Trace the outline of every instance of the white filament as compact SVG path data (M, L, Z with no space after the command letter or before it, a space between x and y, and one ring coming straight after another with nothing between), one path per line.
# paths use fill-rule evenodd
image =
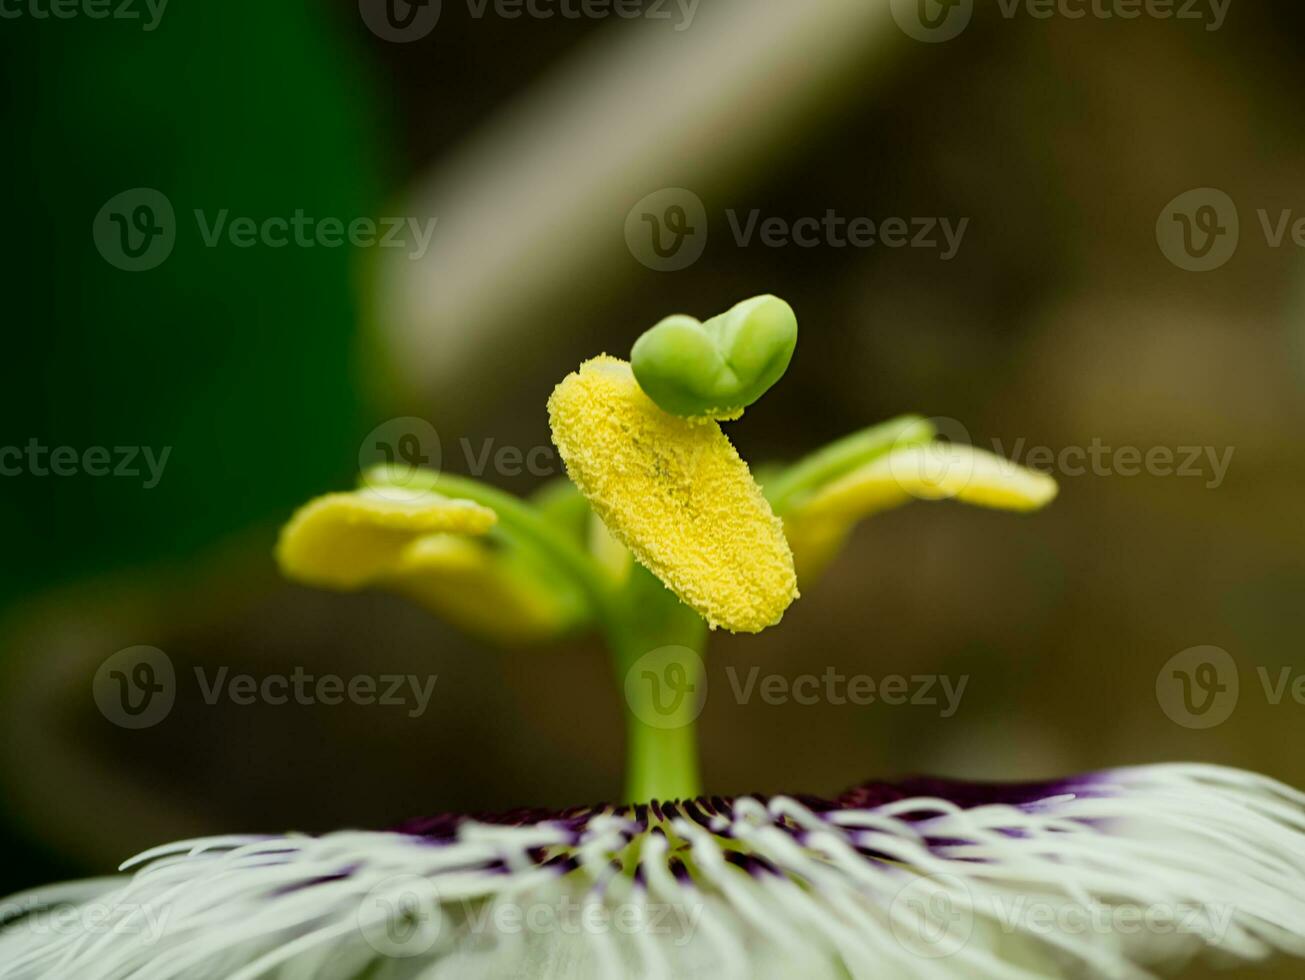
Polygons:
M437 980L485 977L596 978L893 977L1011 980L1058 975L1150 976L1147 969L1209 951L1252 962L1279 950L1305 956L1305 795L1263 777L1224 768L1190 765L1123 769L1029 806L985 805L966 809L942 799L911 799L869 809L817 813L790 798L736 800L731 818L713 817L709 830L682 816L636 826L624 809L592 815L578 834L557 820L518 828L468 823L447 843L393 833L346 832L322 837L221 837L157 847L122 866L134 875L16 895L2 905L8 924L0 934L0 977L22 980L261 980ZM530 851L574 860L570 871L540 865ZM752 873L729 861L730 851L758 864ZM688 881L671 873L673 857L690 869Z

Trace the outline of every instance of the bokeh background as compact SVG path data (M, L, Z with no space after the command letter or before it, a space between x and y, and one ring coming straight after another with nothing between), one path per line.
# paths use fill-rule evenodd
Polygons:
M1234 456L1221 479L1204 456L1198 475L1058 473L1063 495L1048 512L1025 518L922 503L873 519L778 627L758 637L713 636L701 742L711 792L835 792L864 778L918 773L1015 780L1125 764L1188 759L1239 765L1305 786L1305 703L1268 697L1261 680L1305 675L1305 535L1300 488L1305 469L1305 252L1288 235L1275 248L1259 216L1305 218L1305 135L1300 125L1305 9L1291 0L1233 0L1216 29L1213 19L1037 18L980 0L967 27L941 44L911 38L884 0L708 0L620 17L541 17L446 0L432 29L393 37L355 0L168 4L157 17L138 0L139 19L20 15L0 21L5 151L3 447L172 447L160 479L38 475L30 466L0 478L0 784L5 852L0 891L108 870L137 849L190 834L386 826L417 813L578 804L620 793L622 712L602 649L586 638L512 652L469 638L393 596L317 594L279 581L269 557L278 524L307 497L354 484L365 435L389 419L420 415L438 430L448 470L470 472L463 447L548 447L545 401L555 381L599 349L623 356L639 333L672 311L709 316L752 294L774 291L797 308L803 336L787 379L730 431L746 459L790 459L848 431L908 410L961 422L978 446L1196 448ZM184 676L197 666L240 673L438 673L436 698L419 719L385 707L206 704L190 684L161 724L129 732L97 711L91 680L107 656L138 643L163 648ZM961 707L736 704L726 670L767 672L968 676ZM429 251L205 243L194 213L236 217L437 218ZM821 218L831 209L842 217L969 219L959 249L742 244L727 217ZM132 188L156 188L175 208L175 248L155 269L123 272L97 246L93 228L104 203ZM1221 190L1240 213L1240 245L1217 269L1193 273L1168 258L1156 230L1172 200L1195 187ZM1241 683L1237 703L1222 723L1200 731L1177 722L1156 687L1170 657L1201 644L1228 651ZM639 201L667 187L703 202L698 259L658 272L626 224ZM525 494L544 477L490 470L483 478Z

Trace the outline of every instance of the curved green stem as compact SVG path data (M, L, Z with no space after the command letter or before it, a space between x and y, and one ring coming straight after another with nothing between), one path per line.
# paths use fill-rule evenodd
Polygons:
M811 491L898 447L929 442L937 435L934 426L921 416L908 415L899 417L844 437L805 457L766 482L762 490L777 513L781 514Z

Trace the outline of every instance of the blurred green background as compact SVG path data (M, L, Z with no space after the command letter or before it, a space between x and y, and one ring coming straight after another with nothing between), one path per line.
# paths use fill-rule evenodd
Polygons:
M709 790L832 793L865 778L916 773L1011 779L1187 758L1242 766L1305 786L1304 704L1266 697L1257 671L1305 673L1305 532L1299 490L1305 470L1305 251L1268 243L1257 212L1305 217L1305 139L1299 116L1305 10L1289 0L1232 5L1225 22L1011 17L980 0L969 28L945 43L919 43L897 28L886 3L701 0L691 21L507 18L446 0L433 30L400 43L381 35L354 1L168 5L151 31L140 21L18 17L1 22L8 230L2 242L7 349L0 447L171 447L160 479L20 474L0 476L0 702L5 892L64 876L102 873L139 848L189 834L388 825L417 813L579 803L614 796L622 779L621 711L601 649L589 640L507 653L465 637L392 596L325 596L279 582L269 556L277 525L305 498L353 483L365 433L392 418L418 414L438 429L447 469L469 472L464 448L549 446L544 402L555 381L599 349L624 356L637 334L671 311L707 316L761 291L782 295L798 310L803 336L788 378L730 431L746 459L789 459L842 433L907 410L961 421L976 445L1233 449L1226 477L1066 473L1054 508L1027 520L944 505L917 505L874 519L777 628L758 637L713 636L702 741ZM136 643L164 648L183 674L202 664L239 672L438 673L433 709L419 719L379 708L206 704L192 690L157 727L127 732L97 712L90 682L103 659ZM968 675L961 709L735 704L726 668L771 672ZM195 211L243 217L438 218L429 253L346 247L206 246ZM727 215L818 219L831 209L843 216L969 219L952 260L930 248L741 245ZM1157 220L1177 194L1206 186L1226 192L1241 212L1241 246L1224 266L1201 274L1175 267L1156 242ZM1204 731L1176 724L1157 699L1156 676L1177 652L1208 643L1237 662L1241 694L1227 721ZM106 201L141 186L162 191L176 211L174 250L156 269L126 273L105 259L91 231ZM700 259L670 272L647 267L624 231L635 202L662 188L686 188L702 201L710 228ZM484 478L525 494L543 477L499 471Z

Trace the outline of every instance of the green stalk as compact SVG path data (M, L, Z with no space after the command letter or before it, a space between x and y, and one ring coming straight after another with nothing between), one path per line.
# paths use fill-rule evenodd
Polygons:
M475 500L495 509L503 523L533 541L575 575L594 601L625 703L627 736L626 797L630 802L692 798L701 794L697 744L696 721L705 693L702 657L707 631L705 622L642 566L634 563L626 583L618 591L590 555L575 546L530 507L517 499L476 482L442 474L435 489L451 495Z
M592 600L598 622L608 644L617 680L626 708L627 732L626 798L632 802L684 799L701 795L695 723L705 694L702 656L707 632L705 622L640 565L634 564L625 583L618 585L592 557L524 501L473 480L433 471L404 471L401 479L389 479L389 468L381 466L369 472L368 482L431 490L456 498L472 500L494 509L504 527L554 561L564 573L571 575Z
M606 631L618 686L623 692L626 710L627 746L626 799L631 802L693 798L701 794L696 724L706 692L702 657L707 632L704 620L682 603L642 566L635 566L623 594L625 610L619 625Z

